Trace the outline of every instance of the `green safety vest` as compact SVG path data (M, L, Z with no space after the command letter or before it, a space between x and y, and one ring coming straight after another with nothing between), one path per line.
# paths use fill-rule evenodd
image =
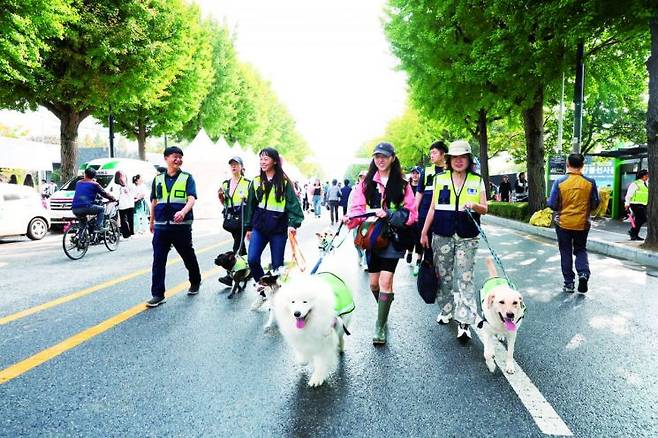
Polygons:
M226 202L226 207L231 207L238 206L245 203L248 195L248 190L250 181L247 179L241 177L237 184L233 193L230 193L230 180L224 181L223 185L224 191L226 194L225 198Z
M635 183L636 189L629 203L635 204L648 205L648 200L649 192L648 187L643 180L640 179L633 182Z
M262 195L260 200L258 204L258 207L265 210L277 212L284 212L286 204L285 193L285 181L284 183L284 195L280 201L277 201L274 187L272 187L267 195L262 191ZM256 176L253 181L255 192L258 193L258 191L261 186L261 180L260 176Z
M191 210L182 222L176 223L172 220L175 213L183 209L187 201L188 195L186 189L189 174L185 172L180 172L169 191L165 182L165 173L158 174L155 178L155 186L156 190L155 197L157 201L155 208L155 224L182 225L188 225L193 223Z
M338 316L342 316L350 313L355 310L355 305L352 293L343 280L331 273L327 272L322 272L314 274L323 280L322 281L329 285L334 294L335 300L335 311Z
M425 168L424 177L422 182L424 187L424 193L428 192L428 193L433 191L434 187L433 178L435 176L436 168L436 167L433 163L432 165ZM431 177L432 181L428 181Z
M435 208L432 229L433 233L447 238L456 234L463 238L473 238L478 236L479 232L476 225L466 213L464 205L468 202L480 203L481 176L468 172L459 196L454 189L451 177L452 171L447 171L434 176L434 191L432 201ZM474 219L479 222L479 214L473 212Z

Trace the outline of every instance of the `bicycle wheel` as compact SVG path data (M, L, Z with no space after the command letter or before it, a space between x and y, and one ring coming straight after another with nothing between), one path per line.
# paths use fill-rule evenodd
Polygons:
M119 228L117 224L114 220L109 220L109 229L104 234L104 241L106 248L110 251L114 251L118 249L120 238L120 232Z
M63 236L63 249L68 258L73 260L77 260L83 257L87 252L89 245L89 233L85 226L81 230L80 225L76 224L68 229Z

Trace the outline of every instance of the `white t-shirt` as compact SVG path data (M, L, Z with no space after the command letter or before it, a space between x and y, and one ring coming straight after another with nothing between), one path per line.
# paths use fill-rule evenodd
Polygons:
M123 210L131 208L134 208L134 190L132 184L129 184L125 186L116 185L113 191L115 195L119 202L118 206L119 210Z

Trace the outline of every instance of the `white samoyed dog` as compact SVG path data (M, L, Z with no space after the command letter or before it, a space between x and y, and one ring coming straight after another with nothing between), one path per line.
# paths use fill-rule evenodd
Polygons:
M293 349L296 361L300 364L309 364L313 372L307 384L312 387L320 386L337 367L339 352L343 351L343 335L349 332L347 328L354 305L351 292L340 278L330 273L318 273L314 275L301 274L293 276L283 284L274 296L274 315L280 331L288 345Z

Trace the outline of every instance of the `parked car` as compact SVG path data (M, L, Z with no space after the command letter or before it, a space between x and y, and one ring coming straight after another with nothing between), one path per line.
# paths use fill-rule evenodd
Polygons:
M0 237L4 236L19 235L26 235L33 240L38 240L43 238L47 233L50 227L50 216L49 211L43 203L40 195L34 188L15 184L0 183Z
M67 223L76 219L71 210L72 201L75 193L75 188L76 184L82 177L84 170L88 167L94 168L97 172L96 181L107 191L112 191L115 185L114 178L117 171L121 170L127 175L128 181L131 181L133 176L137 174L141 175L147 191L145 199L149 199L151 183L157 172L155 166L148 162L138 160L122 158L103 158L93 160L87 163L83 163L78 170L78 175L62 185L62 187L49 198L49 205L53 226L61 228Z

